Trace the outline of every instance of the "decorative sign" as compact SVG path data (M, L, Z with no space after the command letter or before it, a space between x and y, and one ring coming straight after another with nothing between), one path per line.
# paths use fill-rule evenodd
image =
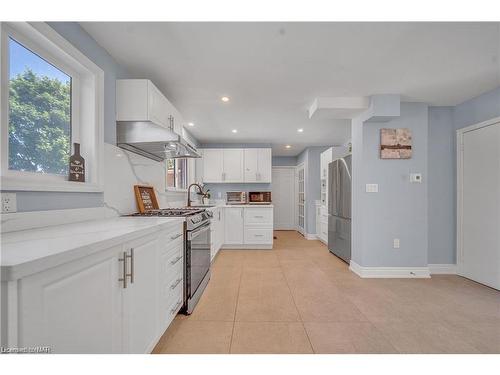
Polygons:
M85 162L84 158L80 154L80 143L74 143L74 154L70 157L69 162L69 181L80 182L85 182Z
M157 201L155 192L153 187L149 186L134 185L135 196L139 212L144 213L151 210L156 210L160 208Z
M406 128L392 129L384 128L380 130L381 137L380 148L380 155L381 159L409 159L412 155L412 137L411 130Z

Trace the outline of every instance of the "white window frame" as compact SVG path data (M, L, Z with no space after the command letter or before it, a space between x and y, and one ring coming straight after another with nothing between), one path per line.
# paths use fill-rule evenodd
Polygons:
M1 135L0 153L1 157L0 174L2 190L30 191L103 192L102 173L102 162L104 135L103 123L104 72L70 43L45 23L37 23L15 22L15 23L0 23L0 60L1 64L0 75ZM51 174L10 170L8 153L9 139L8 129L9 117L8 107L9 103L9 36L13 39L65 73L72 77L71 147L74 142L81 143L81 152L86 162L86 183L68 181L66 176Z
M186 161L186 167L187 171L185 172L186 174L186 181L187 185L186 188L178 188L177 186L171 187L173 186L168 186L167 179L168 178L167 173L168 170L167 165L167 160L165 160L165 181L166 191L175 192L187 192L187 187L190 185L191 181L191 173L190 175L191 167L192 163L190 161L193 159L187 158ZM177 161L178 159L171 159L174 160L174 165L176 168Z

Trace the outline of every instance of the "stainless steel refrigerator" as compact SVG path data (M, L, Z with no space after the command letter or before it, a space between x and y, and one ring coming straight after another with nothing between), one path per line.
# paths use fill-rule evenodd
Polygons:
M351 154L342 158L335 160L329 164L328 173L329 180L328 193L328 247L331 252L349 264L351 257L351 187L352 183L351 174Z

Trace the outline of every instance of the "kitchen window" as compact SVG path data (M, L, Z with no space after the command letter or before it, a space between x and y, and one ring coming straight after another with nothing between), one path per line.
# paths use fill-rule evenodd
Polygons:
M188 160L181 158L174 159L166 159L166 182L167 190L187 190L188 186Z
M7 190L57 191L102 191L100 168L103 149L103 71L48 25L44 23L1 23L1 106L2 111L1 124L2 139L1 150L1 175L2 189ZM86 183L68 182L69 158L73 151L73 143L79 143L82 155L86 161Z

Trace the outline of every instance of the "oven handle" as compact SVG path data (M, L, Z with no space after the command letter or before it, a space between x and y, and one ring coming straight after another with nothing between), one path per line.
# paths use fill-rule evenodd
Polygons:
M208 223L192 231L188 231L187 234L188 240L192 240L195 237L202 232L209 230L210 226L210 225L209 221Z

